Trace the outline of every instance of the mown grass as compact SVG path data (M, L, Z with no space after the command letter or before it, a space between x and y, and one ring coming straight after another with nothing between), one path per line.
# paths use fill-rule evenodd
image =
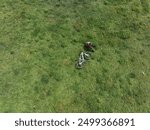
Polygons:
M0 77L0 112L150 112L150 25L150 0L0 0L0 7L0 66L1 70ZM96 46L96 50L83 69L79 70L75 69L75 63L78 56L79 52L83 50L83 44L87 41L92 41Z

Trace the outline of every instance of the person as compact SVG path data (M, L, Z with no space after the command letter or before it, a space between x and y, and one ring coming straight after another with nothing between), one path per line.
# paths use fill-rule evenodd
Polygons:
M94 51L95 46L90 42L86 42L84 46L84 49L87 51L95 52Z

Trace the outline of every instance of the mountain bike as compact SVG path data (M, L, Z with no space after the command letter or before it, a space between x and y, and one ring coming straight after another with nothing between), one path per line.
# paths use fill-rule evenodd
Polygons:
M89 60L90 56L90 53L86 52L81 52L79 56L78 60L75 66L76 66L76 68L80 69L81 67L82 69L87 60Z

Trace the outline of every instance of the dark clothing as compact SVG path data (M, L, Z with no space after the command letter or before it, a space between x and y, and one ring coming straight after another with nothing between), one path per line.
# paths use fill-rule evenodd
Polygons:
M91 44L93 43L86 43L84 47L84 48L86 51L90 51L94 52L94 48L95 46Z

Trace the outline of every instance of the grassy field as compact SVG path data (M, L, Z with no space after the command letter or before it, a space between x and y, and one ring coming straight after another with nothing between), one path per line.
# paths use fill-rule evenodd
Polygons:
M0 0L0 112L150 112L150 0ZM78 58L79 52L83 50L83 44L87 41L92 41L96 46L96 50L82 70L75 69L75 63Z

